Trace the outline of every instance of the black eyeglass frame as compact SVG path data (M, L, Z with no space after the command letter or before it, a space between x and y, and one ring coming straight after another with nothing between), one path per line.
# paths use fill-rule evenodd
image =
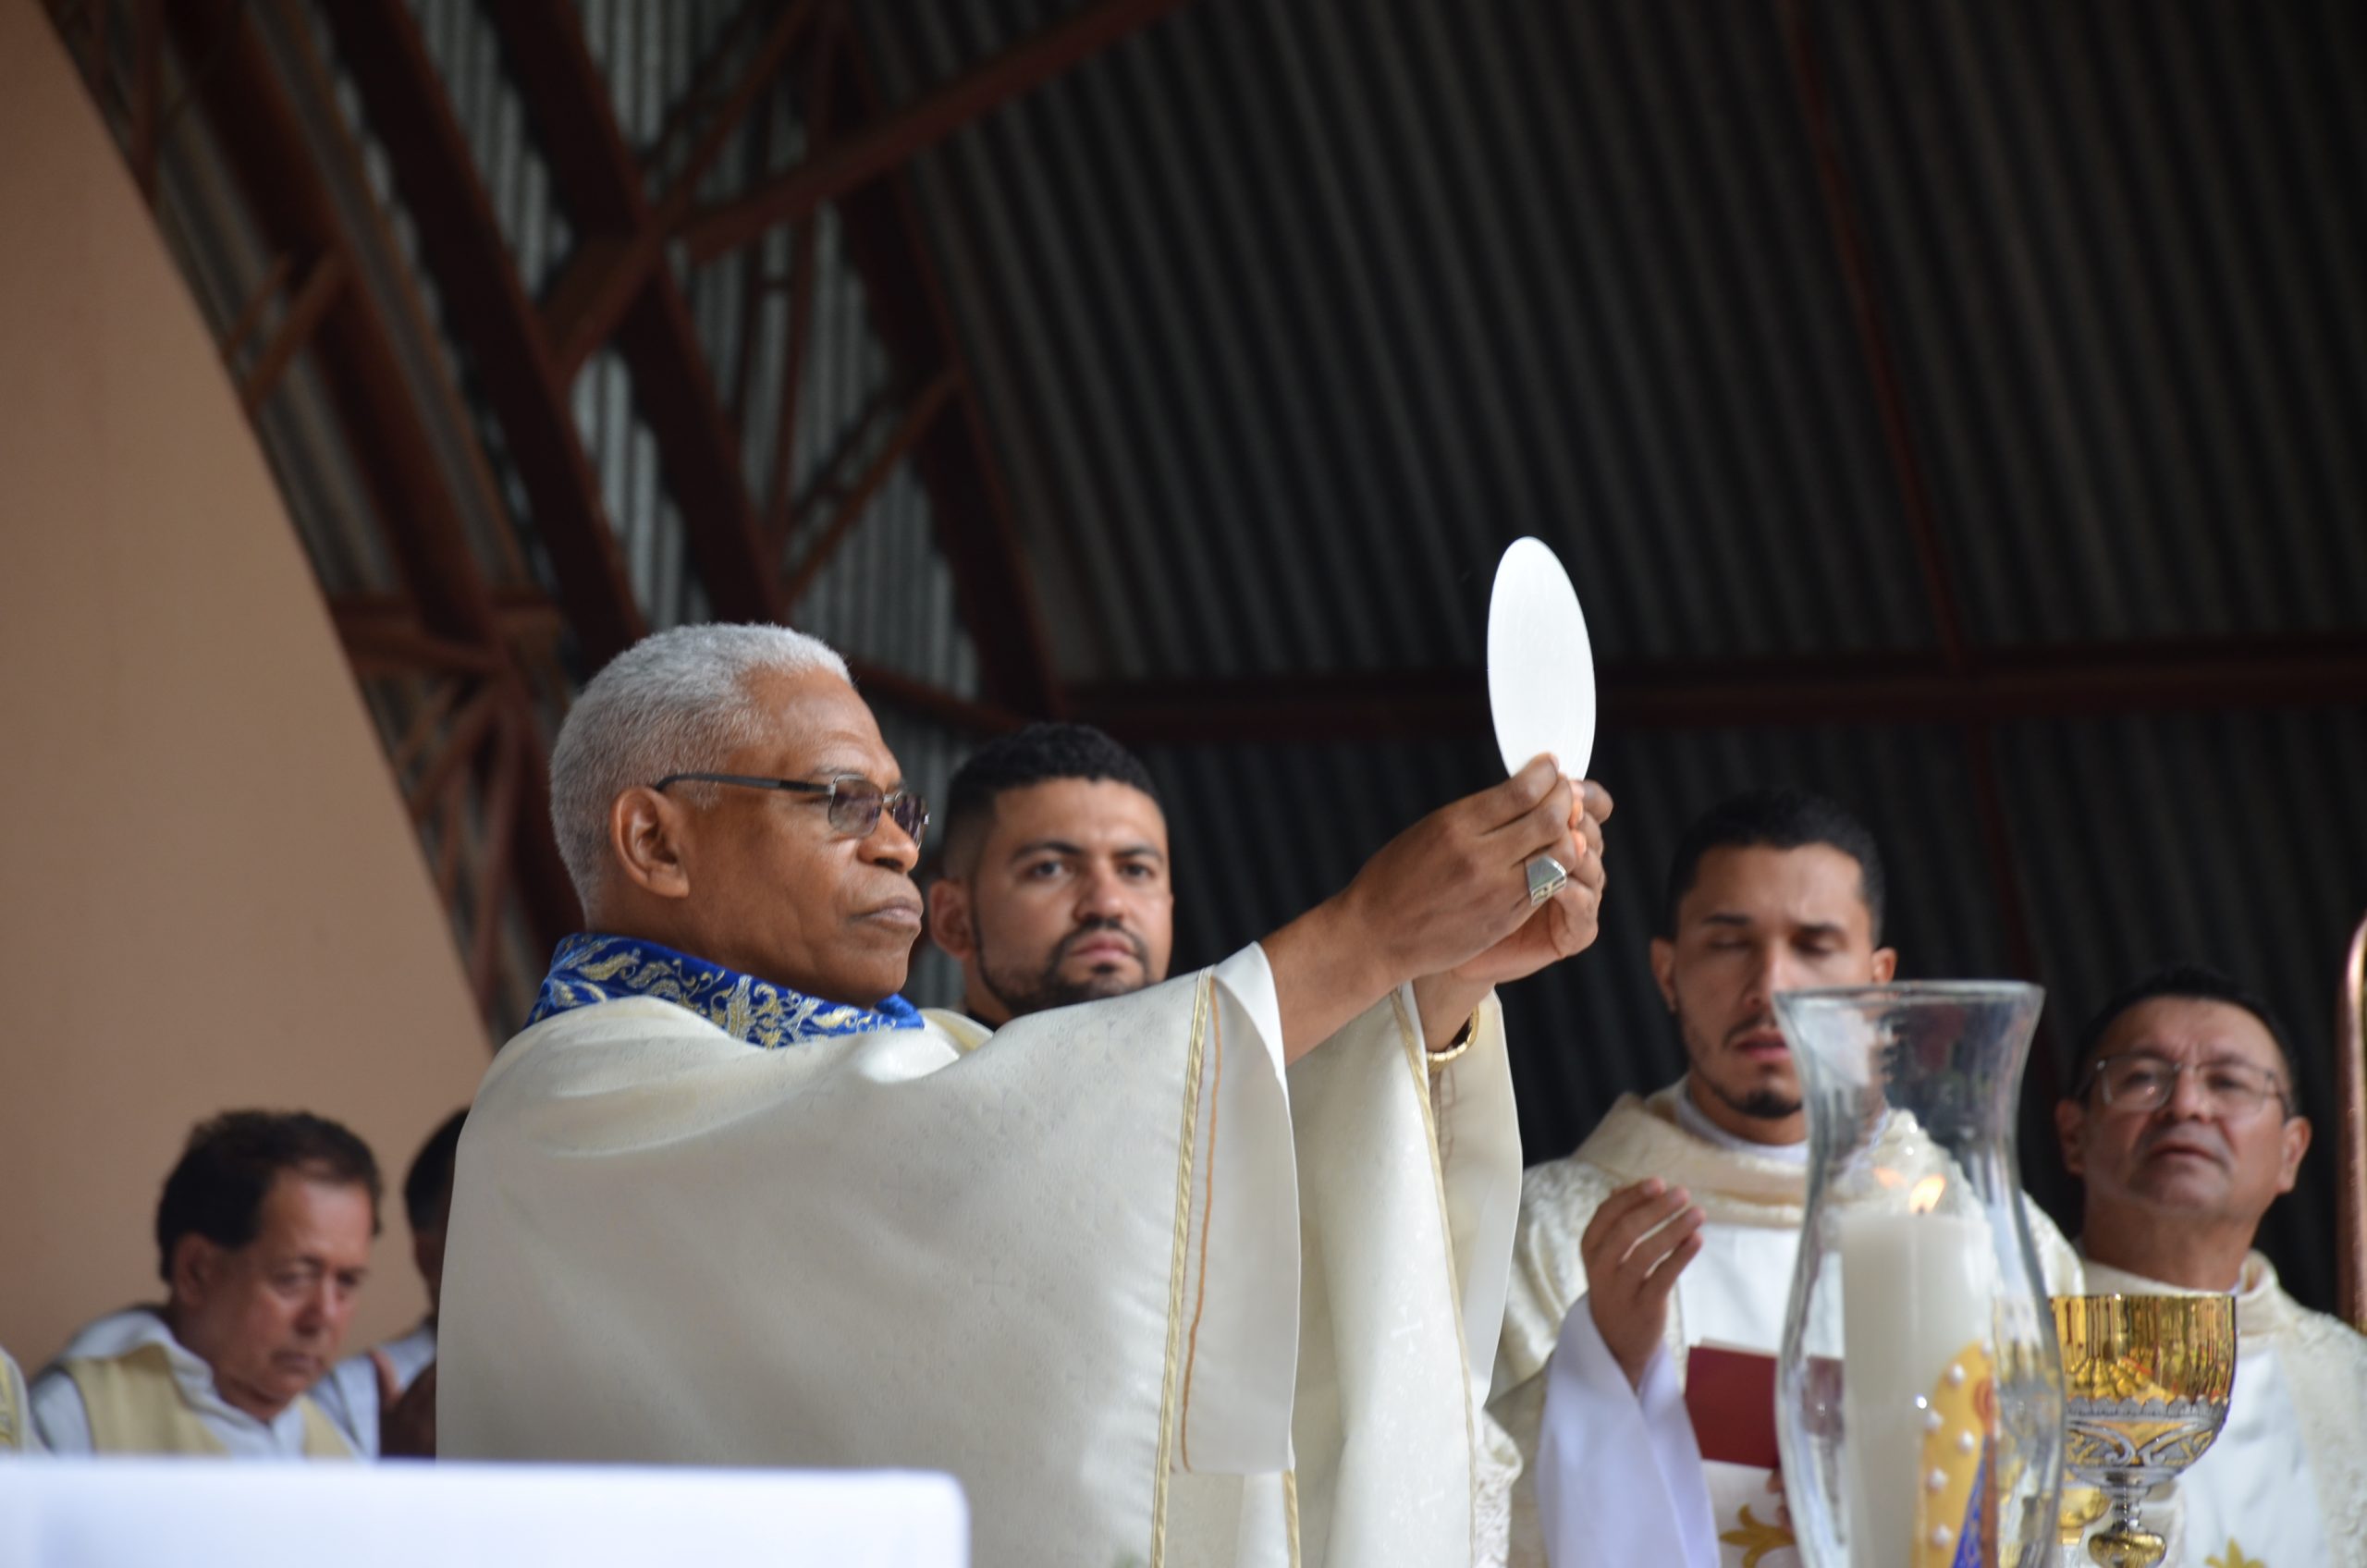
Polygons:
M917 845L930 821L926 798L906 790L881 790L875 782L856 775L841 776L827 783L708 771L686 771L666 775L649 787L661 791L676 782L708 782L825 797L832 829L846 838L864 839L875 832L882 815L894 821ZM865 801L877 801L868 821L856 829L841 819L842 809L863 810ZM843 785L860 785L868 795L844 791Z
M2275 1072L2249 1062L2222 1060L2201 1062L2178 1062L2146 1050L2133 1050L2098 1058L2090 1064L2087 1074L2088 1088L2107 1107L2115 1103L2104 1080L2106 1067L2118 1061L2143 1060L2169 1070L2170 1079L2160 1103L2146 1109L2157 1110L2176 1095L2178 1078L2188 1072L2238 1066L2260 1072L2268 1081L2268 1092L2260 1104L2264 1106L2270 1096L2278 1102L2286 1121L2297 1114L2291 1092Z

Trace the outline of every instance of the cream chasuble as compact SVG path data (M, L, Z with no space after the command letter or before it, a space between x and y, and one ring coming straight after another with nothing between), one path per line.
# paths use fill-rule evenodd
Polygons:
M2302 1307L2282 1290L2270 1261L2255 1252L2247 1258L2236 1294L2238 1344L2236 1381L2226 1425L2205 1457L2155 1496L2167 1512L2148 1519L2172 1541L2165 1568L2367 1568L2367 1341L2337 1319ZM2195 1293L2091 1261L2085 1266L2090 1291L2130 1294Z
M1796 1568L1800 1561L1772 1471L1701 1460L1682 1396L1686 1351L1707 1341L1772 1354L1779 1351L1806 1198L1806 1146L1751 1146L1719 1133L1682 1102L1682 1082L1644 1100L1625 1096L1575 1154L1527 1171L1504 1325L1489 1411L1520 1452L1524 1473L1514 1489L1509 1559L1515 1568L1625 1568L1648 1562L1658 1568ZM1634 1389L1579 1306L1587 1290L1579 1241L1599 1207L1617 1189L1652 1176L1686 1188L1706 1215L1702 1250L1677 1280L1662 1352ZM2079 1260L2045 1215L2025 1201L2035 1245L2052 1290L2077 1289ZM1549 1391L1556 1419L1546 1422Z
M945 1469L965 1486L978 1564L1446 1564L1470 1561L1475 1474L1472 1392L1492 1356L1516 1201L1518 1147L1499 1012L1486 1003L1474 1047L1441 1074L1438 1120L1408 991L1385 1000L1283 1073L1272 974L1255 946L1209 971L1128 996L1021 1019L967 1051L944 1022L757 1049L683 1008L644 997L578 1007L527 1028L496 1058L460 1143L441 1318L440 1450L451 1457Z

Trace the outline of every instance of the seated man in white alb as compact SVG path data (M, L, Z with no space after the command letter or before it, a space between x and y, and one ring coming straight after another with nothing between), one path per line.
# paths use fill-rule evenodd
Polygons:
M1502 1041L1487 993L1590 942L1603 878L1590 802L1541 758L1508 782L1433 813L1380 851L1343 893L1212 970L1124 995L1019 1018L966 1054L897 996L922 916L912 874L926 817L834 653L780 627L693 627L649 638L602 670L571 710L553 756L553 820L595 932L562 944L532 1024L497 1057L461 1137L440 1329L439 1433L446 1456L946 1469L966 1487L977 1562L1452 1564L1472 1557L1470 1366L1501 1305L1518 1165ZM1492 1112L1442 1154L1428 1133L1428 1055L1449 1048L1478 1020L1462 1070Z
M362 1454L371 1457L433 1457L435 1451L435 1397L437 1313L449 1216L455 1153L467 1113L464 1108L443 1121L421 1147L405 1176L403 1197L414 1263L424 1286L429 1309L422 1321L403 1335L338 1363L311 1392Z
M2215 1292L2235 1293L2239 1345L2229 1419L2212 1450L2174 1484L2174 1568L2367 1568L2367 1341L2336 1318L2303 1308L2280 1288L2275 1269L2251 1245L2261 1218L2277 1196L2291 1190L2312 1130L2295 1104L2289 1037L2263 1001L2215 971L2182 965L2154 973L2107 1005L2084 1033L2077 1092L2056 1112L2067 1167L2085 1183L2081 1246L2090 1291L2138 1294Z
M237 1458L353 1458L351 1444L306 1392L336 1359L367 1273L380 1194L379 1171L368 1146L342 1125L310 1114L235 1110L199 1125L165 1185L154 1223L167 1300L111 1314L80 1330L31 1387L32 1417L43 1442L54 1453L216 1455Z
M0 1455L42 1452L41 1440L31 1427L28 1392L18 1365L5 1350L0 1350Z
M1797 1568L1781 1489L1772 1470L1702 1459L1681 1392L1688 1350L1708 1341L1772 1355L1779 1347L1807 1192L1807 1127L1797 1071L1773 1018L1772 997L1790 988L1887 983L1897 955L1881 943L1885 874L1873 835L1836 802L1788 790L1757 790L1723 802L1687 827L1673 858L1650 960L1688 1063L1685 1078L1646 1099L1623 1098L1574 1154L1528 1170L1490 1414L1510 1432L1527 1463L1514 1494L1511 1561L1521 1567ZM2031 1205L2033 1236L2054 1289L2078 1277L2070 1248Z

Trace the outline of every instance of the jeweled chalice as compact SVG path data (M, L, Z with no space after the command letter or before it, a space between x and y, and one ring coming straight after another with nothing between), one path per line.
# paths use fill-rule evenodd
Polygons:
M2226 1419L2238 1346L2232 1297L2214 1294L2166 1296L2097 1295L2052 1297L2065 1374L2066 1468L2109 1498L2112 1512L2103 1527L2088 1538L2088 1556L2105 1568L2152 1568L2166 1552L2165 1537L2142 1525L2139 1511L2145 1494L2194 1464L2212 1446Z

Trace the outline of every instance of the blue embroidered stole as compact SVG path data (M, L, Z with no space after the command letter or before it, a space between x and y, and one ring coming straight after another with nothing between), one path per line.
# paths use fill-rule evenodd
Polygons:
M874 1009L827 1001L644 940L583 932L565 938L558 947L528 1022L530 1025L562 1011L629 997L648 997L685 1008L737 1038L762 1048L776 1049L815 1039L923 1026L918 1010L900 996L890 995Z

